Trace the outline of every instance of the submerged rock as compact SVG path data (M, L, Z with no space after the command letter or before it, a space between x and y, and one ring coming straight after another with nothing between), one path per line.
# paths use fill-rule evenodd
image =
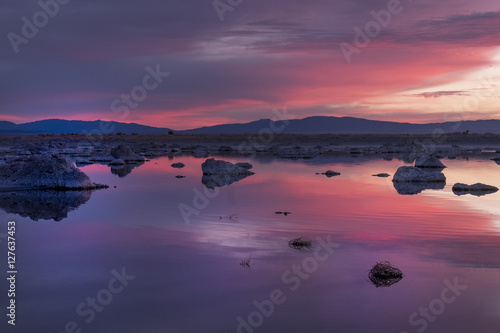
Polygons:
M460 196L461 195L470 194L476 196L480 196L497 192L499 190L497 187L480 183L472 184L474 185L469 185L461 183L455 183L452 189L453 193Z
M391 176L387 173L378 173L380 174L375 174L371 176L380 177L389 177Z
M446 178L442 172L434 170L425 170L421 168L414 167L408 166L399 167L393 177L393 182L445 182Z
M438 158L434 156L423 155L416 159L415 163L415 167L422 168L435 168L442 169L447 167L438 159Z
M55 189L64 190L72 190L95 189L104 186L93 184L88 176L71 162L61 155L32 155L28 157L20 158L7 161L5 165L0 165L0 186L4 189L35 188Z
M329 178L332 178L330 177L341 175L341 173L330 170L327 171L323 173L315 173L318 175L325 175Z
M368 276L371 282L377 287L388 287L400 281L404 276L400 269L396 268L386 261L387 262L377 262L374 266L370 271Z
M182 169L181 168L185 167L185 164L180 162L176 162L178 163L174 163L170 165L174 168Z
M296 238L289 241L288 244L290 248L295 249L300 251L311 248L312 246L312 241L304 237L298 237L300 238Z

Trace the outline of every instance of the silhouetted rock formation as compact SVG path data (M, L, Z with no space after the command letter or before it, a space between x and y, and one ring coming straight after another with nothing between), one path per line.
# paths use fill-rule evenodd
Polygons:
M377 287L388 287L398 282L403 278L403 274L400 269L396 268L386 261L387 262L377 262L375 266L370 270L369 277L370 281Z
M202 182L207 188L211 188L227 186L235 182L254 174L253 172L248 170L253 166L249 163L240 163L234 164L224 161L211 158L206 160L202 165L202 169L203 173Z
M498 191L498 188L494 186L486 185L481 183L477 183L472 185L469 185L461 183L456 183L453 187L452 189L453 193L459 196L461 195L470 194L476 196L482 196L488 194L494 193Z
M445 182L446 178L442 172L433 170L425 170L421 168L407 166L403 166L398 168L393 178L393 182L427 182L425 183L434 182Z
M429 169L405 166L403 166L397 170L393 177L393 184L398 193L407 195L410 194L417 194L426 189L443 189L446 183L446 178L444 174L437 169Z

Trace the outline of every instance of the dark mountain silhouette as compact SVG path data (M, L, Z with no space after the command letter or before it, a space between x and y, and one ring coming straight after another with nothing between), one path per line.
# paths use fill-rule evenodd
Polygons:
M119 132L127 134L137 133L140 134L166 134L171 130L167 128L160 128L131 123L132 124L118 122L90 121L67 120L55 119L47 119L33 122L16 125L16 124L4 121L0 121L0 134L7 135L38 134L69 134L73 133L82 134L86 134L90 133L97 134L115 134Z
M462 132L468 131L472 133L495 133L500 134L500 120L485 120L420 124L403 123L362 119L363 118L314 116L312 117L275 122L269 119L263 119L247 123L226 124L173 132L180 134L255 134L261 131L273 131L280 133L327 134L424 134ZM135 133L142 134L166 134L172 129L166 128L160 128L131 123L131 124L115 122L91 121L72 121L56 119L51 119L16 125L6 121L0 121L0 135L33 134L64 134L75 133L79 134L94 133L116 134L118 132L129 134Z

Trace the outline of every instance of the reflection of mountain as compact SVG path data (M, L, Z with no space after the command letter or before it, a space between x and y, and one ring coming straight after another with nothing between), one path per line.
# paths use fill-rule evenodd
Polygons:
M393 182L394 187L400 195L411 195L418 194L423 191L427 189L431 189L435 190L444 189L446 182Z
M141 165L145 163L143 162L139 163L121 165L115 165L111 166L111 173L121 178L125 177L130 174L135 167L139 167Z
M252 174L246 174L230 175L227 173L222 173L224 174L210 175L203 175L202 179L202 183L208 188L210 189L214 189L216 187L220 187L227 186L233 183L241 180L251 175Z
M92 191L67 191L45 190L27 190L21 191L0 192L0 207L8 213L17 214L23 217L28 217L37 222L39 219L60 221L67 217L68 213L76 209L90 199Z

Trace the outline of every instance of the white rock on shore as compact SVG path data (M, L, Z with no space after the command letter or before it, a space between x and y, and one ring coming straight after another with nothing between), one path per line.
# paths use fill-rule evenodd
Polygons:
M101 186L92 183L88 176L71 162L61 155L32 155L28 157L13 159L0 166L0 187L5 189L16 188L31 188L68 189L94 189Z

